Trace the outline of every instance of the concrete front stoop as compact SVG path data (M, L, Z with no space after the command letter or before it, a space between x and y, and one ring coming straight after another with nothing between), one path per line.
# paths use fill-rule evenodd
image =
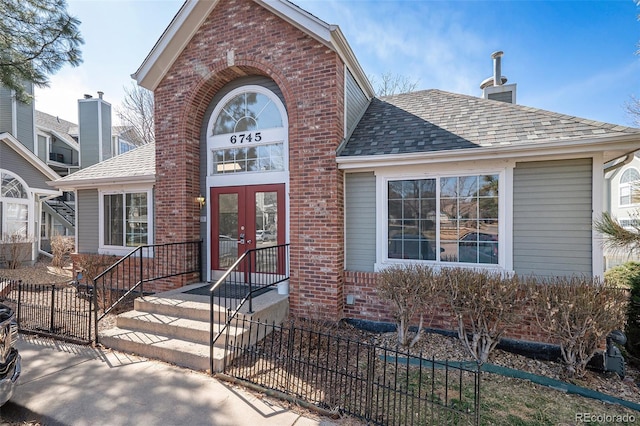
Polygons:
M118 315L115 328L99 332L99 342L108 348L166 362L191 369L204 371L210 369L210 297L185 293L204 284L200 283L184 287L178 290L138 298L134 302L134 310ZM253 299L253 314L248 314L248 301L237 318L253 319L270 324L281 324L288 316L289 309L288 296L279 294L274 289ZM230 354L225 352L224 347L225 338L221 337L216 344L213 351L214 371L221 371L225 362L231 362ZM218 331L226 319L226 310L214 305L214 330ZM229 333L237 339L249 340L248 330L231 326ZM250 338L256 340L255 331Z

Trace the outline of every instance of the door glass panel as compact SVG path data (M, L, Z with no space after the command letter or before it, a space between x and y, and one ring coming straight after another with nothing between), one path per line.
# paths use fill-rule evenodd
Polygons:
M278 210L277 201L277 192L255 192L255 224L256 234L255 239L257 248L268 247L277 245L277 214Z
M218 238L219 248L218 254L219 268L225 269L231 266L238 256L238 193L233 194L219 194L218 201L218 212L219 234Z
M277 220L278 207L277 202L277 192L255 192L255 210L256 248L262 248L277 246L278 225ZM256 256L256 260L255 271L265 273L275 273L277 265L277 253L276 249L262 250Z

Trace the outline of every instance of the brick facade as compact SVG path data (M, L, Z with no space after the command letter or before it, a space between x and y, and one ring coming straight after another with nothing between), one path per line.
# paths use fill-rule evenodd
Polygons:
M173 64L155 91L156 155L156 182L155 197L156 243L197 239L200 235L199 208L194 198L200 193L199 171L201 134L205 113L216 93L226 84L237 78L249 75L266 76L273 80L283 93L289 121L290 223L291 262L290 303L293 315L308 315L311 311L322 317L341 318L343 295L343 177L336 164L335 152L343 137L344 115L344 65L337 54L322 44L250 0L221 0Z

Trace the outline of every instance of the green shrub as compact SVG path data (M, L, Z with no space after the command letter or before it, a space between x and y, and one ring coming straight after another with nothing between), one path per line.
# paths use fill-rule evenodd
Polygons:
M628 353L634 357L640 358L640 262L628 262L624 264L614 267L605 273L605 280L608 285L630 289L630 293L625 332L627 338L626 347Z

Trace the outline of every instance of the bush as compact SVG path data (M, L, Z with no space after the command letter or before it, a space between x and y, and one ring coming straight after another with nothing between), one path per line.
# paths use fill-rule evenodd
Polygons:
M398 344L411 347L419 340L424 320L424 314L431 312L436 300L438 300L438 286L437 277L429 266L415 264L395 265L379 273L377 279L377 289L380 296L392 302L398 335ZM409 343L409 329L411 320L419 314L419 323L417 333Z
M636 262L628 262L611 269L605 273L605 281L607 285L630 289L630 295L627 313L625 332L627 338L626 347L628 354L636 358L640 357L640 263Z
M458 268L446 268L441 271L441 279L447 301L457 318L459 338L474 359L480 364L485 363L488 359L490 353L500 341L505 332L514 325L515 321L520 314L520 306L523 301L523 292L519 292L520 282L516 276L510 277L503 277L500 273Z
M617 288L605 287L600 279L573 277L556 277L537 281L532 278L529 283L529 292L537 322L541 329L549 334L551 338L559 343L566 372L569 377L583 377L587 364L609 333L617 329L622 329L625 319L628 299L625 291Z
M62 267L66 265L70 260L70 254L74 251L75 247L75 239L74 237L55 235L51 239L51 246L53 258L52 259L52 266L57 267Z
M6 263L8 269L17 269L26 261L30 259L32 247L32 241L23 234L19 232L5 235L0 243L2 250L2 256Z

